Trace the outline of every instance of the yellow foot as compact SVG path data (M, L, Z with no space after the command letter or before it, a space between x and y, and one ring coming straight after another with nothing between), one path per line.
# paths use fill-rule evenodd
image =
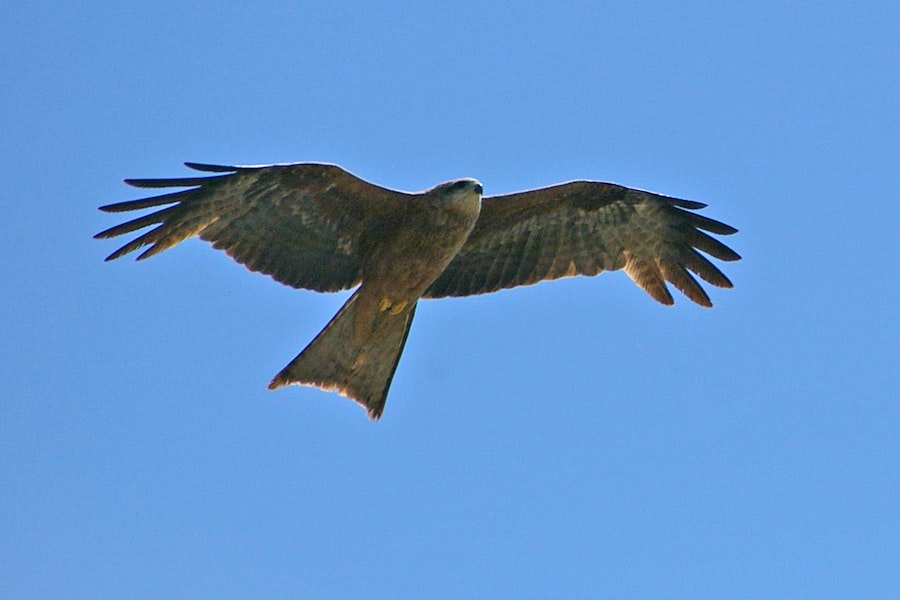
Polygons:
M379 304L379 311L383 312L387 311L389 314L394 315L398 314L404 310L408 303L407 301L402 301L394 303L387 297L383 297Z

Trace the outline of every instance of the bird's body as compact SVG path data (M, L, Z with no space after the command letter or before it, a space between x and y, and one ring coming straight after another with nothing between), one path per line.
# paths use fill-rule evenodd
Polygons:
M465 179L446 183L419 195L409 195L402 210L371 226L361 237L361 285L317 338L271 381L270 390L293 383L314 385L327 390L333 389L359 401L373 418L380 415L411 324L417 302L427 288L443 271L465 242L479 215L482 186L475 180Z
M193 168L220 174L209 177L127 180L140 188L185 187L189 189L152 198L108 205L101 210L116 212L171 205L97 234L102 239L157 225L107 257L113 259L144 246L151 246L138 257L147 258L190 237L200 236L248 267L293 287L327 292L359 287L324 330L270 382L271 389L295 382L340 392L365 406L371 418L379 418L419 299L478 294L554 278L622 269L654 298L668 305L674 302L664 282L670 282L698 304L712 306L708 297L688 271L719 287L731 287L730 281L697 250L723 260L737 260L740 256L701 230L724 235L736 232L731 227L688 211L705 205L606 183L579 181L482 200L482 185L474 179L454 180L417 194L394 191L364 181L337 166L309 163L246 167L187 164Z
M411 195L402 209L366 231L360 242L361 270L362 282L359 300L360 306L378 306L380 310L395 314L414 304L460 250L478 219L481 203L481 184L471 179L462 179L440 185L419 195Z

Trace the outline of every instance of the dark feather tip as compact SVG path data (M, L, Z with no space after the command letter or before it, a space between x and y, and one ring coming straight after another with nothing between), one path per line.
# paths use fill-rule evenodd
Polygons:
M705 208L709 205L696 201L680 199L672 198L667 199L674 205L683 208L693 210L697 210Z
M188 162L184 162L185 166L191 169L204 172L229 173L240 171L240 168L232 166L216 165L202 163Z
M180 187L193 187L202 185L210 180L215 178L194 177L190 178L151 179L125 179L124 182L131 186L141 188L157 188Z

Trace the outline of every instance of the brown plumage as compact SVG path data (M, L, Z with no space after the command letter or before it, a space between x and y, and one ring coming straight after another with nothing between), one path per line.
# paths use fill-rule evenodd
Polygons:
M741 258L732 250L703 231L725 236L737 232L734 228L692 212L706 205L599 182L577 181L529 191L481 199L481 185L471 178L451 181L417 194L394 191L364 181L337 166L307 163L248 167L231 167L185 163L191 168L217 174L205 177L125 180L132 186L147 188L188 187L183 191L100 207L110 213L172 205L98 233L97 238L112 237L154 226L109 256L107 261L149 245L138 258L144 259L197 235L244 265L291 287L327 292L359 287L323 331L270 383L270 389L293 383L312 385L346 395L365 406L371 418L379 418L419 299L480 294L556 278L622 269L657 301L673 304L667 281L700 306L713 305L691 272L714 286L731 288L729 279L697 250L726 262Z

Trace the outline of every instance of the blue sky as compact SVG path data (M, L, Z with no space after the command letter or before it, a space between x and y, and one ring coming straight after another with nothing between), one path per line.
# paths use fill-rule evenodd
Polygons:
M540 6L485 1L447 3L130 3L24 3L6 6L0 29L0 197L3 209L0 243L0 381L0 596L9 598L542 597L797 598L889 597L900 585L900 405L898 401L898 248L900 11L895 3L549 3ZM711 291L715 309L701 309L679 296L671 309L655 303L621 273L547 283L475 298L423 302L420 307L381 422L373 423L349 400L307 387L266 392L267 381L314 336L347 297L292 290L244 269L195 240L145 262L101 260L117 246L90 237L118 221L95 207L140 196L122 178L181 176L184 161L232 163L332 161L384 186L413 190L461 176L477 177L489 196L579 178L610 181L709 203L704 213L741 229L728 241L745 259L724 266L736 289Z

